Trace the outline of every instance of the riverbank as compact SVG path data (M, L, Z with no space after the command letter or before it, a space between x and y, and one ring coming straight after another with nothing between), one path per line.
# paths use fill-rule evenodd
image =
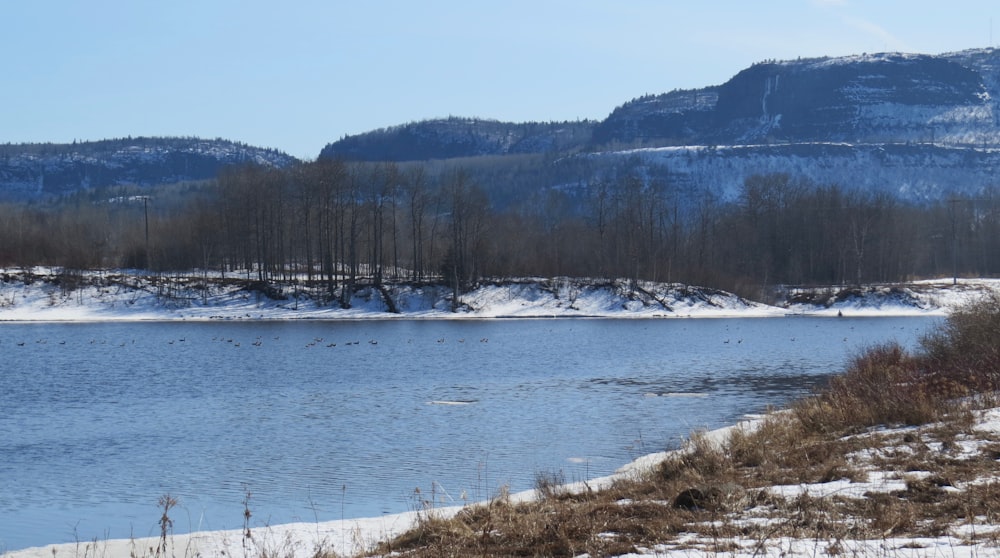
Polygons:
M903 284L850 287L786 287L775 291L770 304L751 301L728 292L683 284L564 278L529 278L481 282L456 299L448 286L432 283L388 282L378 285L357 284L345 294L346 286L329 287L315 282L262 283L242 277L201 274L149 275L116 271L70 272L49 268L0 270L0 322L61 321L218 320L296 320L552 318L771 317L793 315L905 316L935 314L940 316L988 292L1000 292L1000 279L932 280Z
M309 523L305 522L239 529L204 531L160 537L147 537L128 539L84 540L73 543L54 544L0 553L3 558L153 558L160 555L182 558L203 558L231 556L293 558L328 558L354 556L370 553L389 540L399 536L428 520L447 520L468 509L487 504L483 503L460 506L436 506L429 504L420 510L369 518L361 518ZM619 469L615 474L560 486L560 490L576 493L609 489L617 482L646 475L675 452L659 452L640 457ZM721 445L729 434L736 428L751 428L761 417L752 417L738 425L722 428L703 435ZM512 494L502 494L504 501L512 503L537 501L541 495L536 489Z
M611 555L627 558L723 555L737 557L807 555L820 556L976 557L1000 551L1000 479L996 466L1000 453L1000 408L991 407L950 414L944 420L917 426L867 428L862 432L821 441L812 436L797 446L777 446L791 433L788 412L753 418L728 428L695 435L679 450L643 456L611 476L560 486L541 484L538 489L511 495L500 494L493 501L466 506L434 507L382 517L314 523L295 523L268 527L117 540L95 540L25 549L3 554L4 558L152 558L158 556L193 558L227 557L329 558L365 555L405 555L415 536L426 536L426 544L433 544L432 531L453 530L458 517L495 513L498 529L513 514L532 514L525 506L555 514L568 532L582 510L566 511L581 504L590 515L605 514L606 531L597 537ZM729 462L738 452L765 451L786 455L792 448L816 454L794 458L803 461L779 473L763 462L747 467L745 454L735 458L745 470L739 474ZM690 487L669 498L635 491L652 477L676 475L680 485ZM659 543L646 546L615 540L628 538L628 529L672 531ZM749 449L764 439L776 445ZM573 556L588 556L583 546ZM538 527L521 525L520 529L537 531Z

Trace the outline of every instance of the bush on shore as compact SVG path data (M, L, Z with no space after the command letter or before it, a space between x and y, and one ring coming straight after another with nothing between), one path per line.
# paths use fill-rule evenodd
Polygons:
M993 399L992 394L1000 390L1000 296L993 295L953 312L941 327L924 336L916 353L910 354L897 344L887 344L874 347L855 358L842 375L834 377L822 393L792 405L795 414L807 429L833 434L879 425L917 425L930 423L956 411L956 406L969 403L963 399L972 396Z

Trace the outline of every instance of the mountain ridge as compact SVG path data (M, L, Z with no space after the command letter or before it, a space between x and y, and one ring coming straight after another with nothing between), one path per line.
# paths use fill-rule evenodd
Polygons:
M227 140L186 137L128 137L122 138L60 144L52 143L0 144L0 200L29 200L64 195L83 189L128 185L149 187L174 183L214 179L224 167L245 164L284 168L296 163L298 159L277 150L257 147Z
M920 202L952 195L978 196L994 187L993 170L1000 167L1000 49L982 48L935 55L886 53L759 62L744 69L722 84L637 97L614 108L605 119L556 122L504 122L492 119L451 117L407 123L342 138L323 147L317 158L359 161L442 162L438 170L485 159L493 167L474 177L490 189L498 203L544 192L630 174L671 181L692 192L710 192L730 198L748 176L765 173L792 173L818 184L838 184L893 193L906 201ZM300 161L284 153L220 139L132 137L70 144L0 144L0 201L22 201L58 197L81 190L122 185L148 186L214 179L225 166L251 164L283 169Z
M924 126L937 122L940 127L956 121L981 127L993 125L992 119L978 122L991 109L988 92L979 72L943 57L891 53L851 57L758 63L743 70L718 88L717 100L706 119L704 109L673 112L680 117L666 126L654 120L645 126L641 118L638 123L650 138L665 133L673 143L683 145L724 145L785 142L843 141L857 143L919 141L928 134ZM603 122L602 126L611 128L609 139L632 142L636 137L623 136L617 121L622 118L635 118L624 105Z
M759 62L741 71L722 84L639 97L614 108L607 118L598 122L580 121L571 146L595 151L617 146L648 147L839 141L855 143L883 143L928 142L1000 146L1000 55L996 49L972 49L938 55L890 53ZM345 137L324 146L319 158L341 157L365 161L384 160L402 161L451 158L461 156L538 152L522 145L520 149L478 147L461 151L447 147L469 142L466 138L477 138L481 144L499 128L510 129L531 125L535 136L554 134L569 123L515 123L476 118L463 119L452 117L408 123ZM462 133L445 136L447 123L464 123ZM583 139L589 128L592 137ZM409 142L411 151L402 149Z
M936 55L888 53L759 62L744 69L722 84L639 97L619 105L604 119L579 128L573 144L537 164L568 166L565 161L584 160L576 174L559 173L558 183L546 178L522 181L527 192L539 192L571 184L589 184L627 174L664 181L689 192L706 192L732 200L748 177L758 174L784 173L802 177L817 185L838 184L846 187L890 193L907 202L922 203L956 195L979 197L994 188L993 170L1000 168L1000 49L983 48ZM439 121L424 121L347 137L326 146L320 156L372 161L384 159L380 146L392 142L399 151L404 133L425 160L438 159L467 164L434 147L451 141L439 135L431 142L420 144L418 130L434 128ZM512 151L482 149L465 151L462 156L510 156ZM463 138L476 138L475 119L466 120ZM541 135L556 128L557 124L535 123L534 133ZM418 160L403 153L389 160ZM516 123L494 123L490 126L514 128Z

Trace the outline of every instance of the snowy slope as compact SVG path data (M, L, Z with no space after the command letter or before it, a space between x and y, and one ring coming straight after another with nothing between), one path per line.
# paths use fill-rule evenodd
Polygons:
M199 276L152 277L106 272L67 277L54 269L0 271L0 321L205 320L328 319L599 318L736 317L763 317L793 315L907 315L940 314L988 292L1000 292L1000 280L964 280L956 287L945 281L859 288L789 289L786 302L772 306L749 301L727 292L679 284L642 282L632 287L625 281L566 279L529 279L481 284L472 291L462 294L454 310L451 289L440 285L386 284L381 290L370 286L359 286L350 298L350 309L330 301L327 293L290 285L272 285L266 290L248 281Z
M849 190L880 191L895 195L901 200L920 203L940 199L952 194L979 195L995 185L995 171L1000 168L1000 149L953 147L919 144L884 144L807 143L803 144L666 147L606 152L581 156L614 165L622 165L629 161L640 161L642 165L664 168L670 180L677 187L699 191L712 191L727 199L734 197L748 176L784 173L796 178L804 178L817 185L839 185Z

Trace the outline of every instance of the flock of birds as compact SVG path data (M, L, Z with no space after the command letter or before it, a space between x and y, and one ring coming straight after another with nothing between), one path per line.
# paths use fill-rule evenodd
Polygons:
M313 337L304 344L304 348L311 348L320 345L330 348L338 347L338 342L328 342L322 337ZM212 336L211 341L215 343L225 343L235 347L241 347L243 342L234 337L220 336ZM93 345L111 345L121 347L137 344L135 340L111 343L107 340L99 340L91 337L88 344ZM167 339L166 344L171 345L188 342L186 337ZM265 342L263 336L257 336L249 345L260 348ZM361 345L362 341L356 339L339 343L340 346L348 346ZM48 338L40 338L30 344L44 345L48 344ZM15 346L22 347L29 345L28 341L15 341ZM377 346L380 342L376 339L369 339L366 344ZM437 338L436 344L445 344L448 340L444 338ZM466 338L460 338L453 340L459 343L466 343ZM274 336L271 341L279 343L281 336ZM479 340L480 343L488 343L489 339L484 337ZM67 340L58 341L58 345L67 345ZM409 339L407 343L412 343L414 339ZM0 339L1 346L4 339Z
M342 342L328 341L322 337L311 337L304 344L305 349L323 345L328 348L334 348L340 346L352 346L361 345L363 341L355 339ZM136 339L120 342L112 342L90 338L89 345L115 345L119 347L136 344ZM223 336L213 336L210 341L217 343L226 343L238 348L243 344L238 338ZM49 343L48 338L40 338L31 343L22 339L13 343L20 348L30 344L44 345ZM740 345L744 343L744 337L734 338L728 336L723 338L721 342L726 345L733 344ZM249 345L256 347L261 347L266 343L263 336L258 335ZM187 337L179 337L166 340L167 344L171 345L188 342ZM444 344L450 341L445 338L436 338L436 344ZM369 339L366 344L377 346L380 342L376 339ZM466 338L459 338L451 340L460 344L466 343ZM275 336L269 340L276 343L281 340L281 336ZM479 343L488 343L489 339L485 337L479 339ZM57 345L67 345L67 340L59 340ZM787 340L794 343L798 337L792 336ZM850 337L843 337L843 342L848 342ZM0 337L0 346L4 345L4 340ZM406 343L413 343L413 339L408 339ZM854 330L853 325L849 329Z
M305 348L311 348L321 344L328 348L338 347L338 342L327 342L321 337L315 337L304 344ZM241 347L243 343L235 338L215 336L210 339L214 342L228 343L235 347ZM257 336L250 344L256 347L261 347L264 343L263 336ZM361 345L361 340L353 340L340 343L341 346ZM168 340L167 344L183 343L187 341L186 337ZM98 344L105 345L109 344L107 340L90 339L89 344ZM49 343L46 338L35 340L35 344L43 345ZM378 345L378 339L369 339L366 344L373 345ZM25 341L17 341L15 345L22 347L29 344ZM436 342L443 345L448 340L444 338L438 338ZM732 338L726 338L721 342L725 344L731 344ZM490 340L486 337L479 339L479 343L486 343ZM466 343L465 337L454 340L458 343ZM744 342L743 338L737 338L734 344L740 344ZM123 348L129 342L122 342L117 345ZM58 341L58 345L66 345L66 340ZM272 341L279 341L281 336L275 336ZM797 338L793 336L788 339L794 343ZM842 341L847 342L849 337L844 337ZM135 339L131 339L131 344L135 344ZM409 339L407 343L412 343L413 339ZM0 339L0 345L4 341Z
M327 348L334 348L338 346L350 346L363 344L361 340L351 340L339 343L335 342L328 342L322 337L314 337L304 344L305 349L323 345ZM215 336L210 340L213 342L230 344L234 347L242 347L242 342L236 338ZM90 339L89 344L93 345L97 344L104 345L112 344L121 347L136 343L135 338L128 342L110 343L106 340ZM262 336L257 336L249 345L256 347L264 346L264 340ZM167 340L166 344L184 343L188 340L184 337ZM35 344L43 345L49 343L46 338L35 340ZM380 342L376 339L369 339L366 344L377 346ZM26 346L29 342L17 340L16 345L20 347ZM436 344L445 344L448 340L444 338L437 338ZM453 341L461 344L466 342L466 338L458 338ZM732 338L726 338L721 342L728 345L732 343ZM744 338L737 338L734 343L738 345L744 342ZM479 343L487 343L489 338L480 338ZM66 340L58 341L58 345L67 345ZM797 338L793 336L789 338L789 342L795 342ZM280 336L275 336L272 340L276 342L280 340ZM844 337L842 341L847 342L849 337ZM413 339L409 339L407 343L412 343ZM0 338L0 345L4 344Z
M304 348L310 348L318 346L324 346L328 348L333 348L338 346L338 342L328 341L322 337L313 337L304 344ZM227 337L213 337L212 342L223 342L231 344L235 347L241 347L241 342L233 338ZM361 345L362 341L356 339L339 343L340 346L350 346ZM263 336L257 336L251 344L252 346L259 347L263 346L264 342ZM369 339L366 343L369 345L379 345L378 339ZM442 344L447 341L443 338L438 338L437 343ZM276 336L271 339L275 342L280 341L280 336ZM465 338L460 338L456 340L459 343L465 343ZM484 343L488 342L488 338L482 338L479 342ZM413 343L412 338L406 342Z

